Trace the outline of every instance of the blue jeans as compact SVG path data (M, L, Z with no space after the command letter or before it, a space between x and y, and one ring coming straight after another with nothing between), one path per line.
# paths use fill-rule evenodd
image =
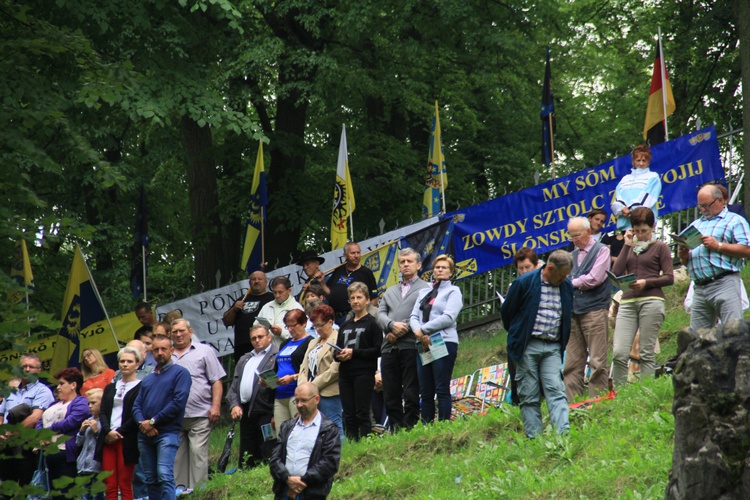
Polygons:
M558 435L569 431L569 409L562 374L562 361L559 342L547 342L535 339L530 339L521 360L516 364L516 377L520 402L522 420L527 437L532 438L543 431L542 419L540 407L540 387L543 386L552 424L557 428Z
M180 441L179 432L169 432L152 437L148 437L141 433L138 434L138 444L140 455L140 463L144 473L148 487L150 500L174 500L176 496L174 478L174 460Z
M139 461L135 466L132 484L133 490L133 494L135 499L145 498L148 497L148 488L143 470Z
M419 354L417 354L417 369L421 400L421 418L423 423L428 423L433 421L435 417L435 400L437 396L437 410L438 420L450 420L452 407L450 391L450 382L455 361L457 356L458 344L451 342L445 342L448 355L436 360L423 367Z
M331 420L339 428L341 442L343 443L345 439L343 427L342 413L342 409L340 396L333 396L325 397L321 396L319 401L318 410Z

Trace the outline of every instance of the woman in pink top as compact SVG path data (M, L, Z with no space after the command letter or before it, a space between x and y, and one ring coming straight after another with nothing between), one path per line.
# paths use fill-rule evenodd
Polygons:
M100 351L94 348L88 348L83 351L81 367L81 372L84 378L84 382L81 388L81 393L85 395L88 390L95 388L104 389L113 379L115 375L115 371L107 367Z

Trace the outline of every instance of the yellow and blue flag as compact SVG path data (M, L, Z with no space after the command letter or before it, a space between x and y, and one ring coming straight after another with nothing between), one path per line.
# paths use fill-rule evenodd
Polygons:
M11 291L8 295L8 301L13 304L26 303L29 293L33 292L35 288L26 242L25 240L21 239L16 242L14 249L12 265L10 273L10 277L15 281L21 290Z
M364 255L362 261L364 266L368 268L373 272L378 288L378 295L382 294L387 288L399 282L398 253L398 239L380 247Z
M420 254L422 259L422 267L419 275L425 277L431 277L431 270L434 259L440 255L445 254L453 257L455 254L455 249L453 240L454 222L454 217L447 217L439 222L402 238L402 247L408 246Z
M445 190L448 186L446 166L445 161L441 138L441 129L438 108L438 102L435 100L435 114L430 139L428 163L423 198L423 218L428 218L437 215L443 211L443 201Z
M50 366L50 371L53 375L60 370L69 366L80 366L81 354L86 348L96 348L104 354L115 353L119 350L119 345L114 331L79 246L76 246L75 252L62 307L62 325L55 339L55 347Z
M248 274L262 269L264 256L263 225L265 218L265 208L268 202L267 195L266 180L264 168L263 141L260 141L251 190L251 199L245 216L247 227L242 255L241 266Z
M338 157L331 226L331 241L333 250L343 248L348 241L348 235L347 225L350 218L356 207L348 162L348 152L345 125L342 125L342 132Z

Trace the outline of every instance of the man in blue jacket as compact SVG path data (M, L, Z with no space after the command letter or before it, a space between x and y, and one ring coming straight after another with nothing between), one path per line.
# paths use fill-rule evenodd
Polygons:
M573 294L573 288L567 277L573 266L572 255L563 250L557 250L551 254L545 267L525 274L513 282L501 310L502 320L508 333L507 342L508 355L516 364L516 375L522 418L526 435L531 439L543 431L540 403L540 388L543 388L550 413L550 419L560 435L570 429L568 407L562 375L562 356L570 335Z
M171 339L158 335L153 342L152 352L157 363L155 370L142 381L140 390L133 407L133 414L139 425L138 446L140 454L140 464L144 472L149 490L149 499L171 500L175 498L174 467L175 455L179 446L185 409L192 383L190 373L184 368L172 362L173 347Z

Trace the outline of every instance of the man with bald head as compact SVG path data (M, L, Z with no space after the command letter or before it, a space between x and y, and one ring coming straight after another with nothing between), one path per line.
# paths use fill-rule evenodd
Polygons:
M262 307L274 299L274 295L267 290L268 282L265 274L261 271L255 271L249 276L250 288L242 299L236 301L223 315L223 322L226 327L234 325L234 357L236 363L245 354L254 349L250 342L249 332Z
M338 470L341 452L340 434L337 426L317 409L320 399L318 389L313 383L305 382L296 387L294 403L299 413L297 417L286 421L281 425L277 443L269 463L271 475L274 480L273 490L276 499L299 498L311 499L324 498L330 493L334 476Z
M713 327L719 318L724 325L730 319L742 319L741 290L743 285L739 274L744 264L743 259L750 257L750 227L744 218L728 210L722 192L717 186L707 185L700 189L697 196L697 203L702 216L691 224L702 234L701 240L702 244L691 250L683 246L679 247L678 254L681 262L687 266L690 275L695 284L690 326L694 330Z
M570 219L567 229L569 236L575 247L572 253L573 265L570 275L573 291L573 304L570 336L566 351L564 371L565 390L569 402L584 394L584 374L588 356L591 372L588 387L589 397L595 397L608 390L608 370L606 365L608 349L608 311L611 299L610 288L606 273L610 264L610 252L608 247L594 240L590 233L590 221L583 216Z

